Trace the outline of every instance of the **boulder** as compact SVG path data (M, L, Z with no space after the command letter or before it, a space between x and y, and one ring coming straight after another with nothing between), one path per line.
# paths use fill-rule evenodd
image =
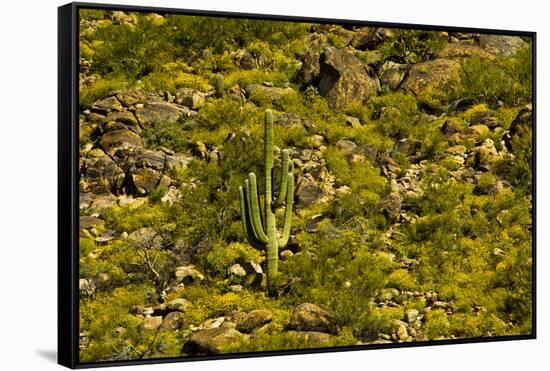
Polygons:
M151 316L149 317L145 317L142 322L141 327L143 330L149 331L158 329L161 325L163 321L163 317L161 316Z
M313 177L309 176L299 176L295 193L295 196L297 200L297 204L302 207L307 207L315 203L324 197L325 193L321 185L316 182Z
M313 331L333 334L337 334L337 325L335 317L328 311L315 304L309 303L303 303L294 308L289 325L290 329L301 331Z
M344 50L340 50L334 47L327 47L320 57L320 79L318 89L321 95L325 96L331 108L342 108L353 102L360 103L364 103L371 97L377 94L380 89L380 84L375 74L365 63L360 60L350 51Z
M395 143L394 148L395 153L402 154L406 156L412 156L418 153L422 147L422 141L414 139L401 139L401 140Z
M278 125L287 129L292 128L302 128L304 127L301 116L298 115L293 113L282 113L278 115L277 115L275 119L274 120L274 125Z
M79 281L79 290L80 296L91 296L95 293L96 289L96 287L94 283L91 279L80 278Z
M177 330L183 327L185 317L182 312L175 311L167 314L162 321L160 328L163 331L168 331Z
M302 57L301 59L302 65L300 69L297 74L297 80L301 83L307 85L312 85L317 84L320 78L320 65L319 61L320 57L320 51L313 49L308 49Z
M228 268L228 276L239 282L248 286L257 287L261 285L263 278L263 271L260 265L254 262L247 261L249 262L239 263L235 264Z
M172 180L158 171L151 168L139 168L132 171L131 176L132 184L135 190L136 195L141 196L149 194L155 190L167 191L172 182Z
M419 63L412 66L407 77L405 79L401 85L401 88L414 94L419 95L431 89L446 91L451 88L453 84L457 81L461 66L459 61L447 59L436 59L425 62Z
M238 322L236 328L239 331L245 333L250 333L264 325L271 322L273 316L271 311L264 309L257 309L259 310L254 310L248 313L245 318Z
M183 266L176 268L175 275L177 282L181 282L186 284L204 280L204 275L200 272L192 265Z
M392 193L389 195L379 203L379 208L382 213L389 221L394 222L398 221L401 212L402 206L402 199L400 195L396 193Z
M480 47L493 54L502 56L507 57L513 56L518 50L528 45L527 43L517 36L495 35L481 34L478 38L479 43Z
M192 303L188 300L183 298L177 298L167 303L166 307L168 311L172 311L185 312L192 307Z
M84 169L81 170L81 192L92 192L96 194L110 193L111 192L116 194L120 192L123 186L125 177L124 172L110 156L104 155L102 157L86 162Z
M107 132L103 134L99 142L100 145L105 152L111 155L115 153L117 149L121 148L125 149L132 148L139 148L143 147L143 142L141 138L135 133L127 129L122 129L120 130L115 130Z
M105 224L104 220L94 216L89 216L83 215L79 217L79 227L82 231L83 229L87 230L94 229L99 230L103 229Z
M195 112L190 110L189 108L181 105L165 102L147 102L140 108L135 111L136 116L141 126L146 127L158 122L167 123L173 123L178 121L185 117L192 116Z
M400 64L390 61L386 61L379 67L378 72L379 79L382 86L386 86L393 90L397 90L402 82L407 72L408 68L406 64Z
M188 88L181 88L176 91L176 103L187 107L193 110L198 110L204 105L205 101L205 94L196 89Z
M351 45L356 49L361 50L371 50L375 48L381 44L385 41L393 37L394 31L388 28L372 27L362 27L357 29L351 41Z
M463 131L464 135L469 138L477 139L488 136L490 133L490 129L485 125L481 124L478 124L470 126Z
M112 111L120 111L124 110L122 105L115 96L111 96L96 102L93 104L92 109L93 110L98 113L106 115L108 113Z
M217 354L223 351L223 348L228 346L237 341L241 341L247 337L233 328L221 327L209 329L200 331L193 334L185 344L184 347L184 352L194 354L208 354L210 355Z

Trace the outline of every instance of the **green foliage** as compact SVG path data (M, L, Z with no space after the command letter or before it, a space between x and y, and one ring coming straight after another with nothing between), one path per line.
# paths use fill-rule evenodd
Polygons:
M435 309L437 310L432 310L428 313L427 318L425 325L425 331L428 338L432 340L436 339L450 335L451 325L448 319L448 317L444 310L440 309Z
M519 50L513 58L497 58L494 60L489 60L478 57L470 57L464 61L460 74L460 80L457 92L455 94L457 97L468 98L478 102L484 102L493 107L497 106L499 101L511 106L524 104L530 102L532 98L532 52L531 45Z
M426 61L434 58L437 53L442 50L446 43L446 37L441 32L435 31L413 30L396 30L395 37L383 44L380 49L385 59L389 59L399 63L413 64Z
M206 258L207 263L211 271L215 274L225 275L229 267L237 263L254 262L258 263L260 260L260 253L258 250L254 249L247 244L237 242L233 242L225 246L222 244L216 244L208 254Z
M81 231L79 275L96 285L95 294L80 297L81 330L91 341L81 352L81 361L140 359L182 355L182 347L191 334L190 326L199 326L210 319L258 309L270 309L274 319L245 340L233 343L222 352L242 352L351 345L378 340L381 334L393 334L409 307L423 311L428 304L425 298L407 295L400 291L437 292L437 299L451 303L452 314L432 309L421 322L421 331L430 339L527 334L532 332L532 129L527 124L514 131L509 146L512 156L504 155L485 173L462 172L475 163L473 151L480 142L462 134L476 114L492 109L504 130L509 130L520 109L532 99L531 45L512 56L493 59L466 58L455 91L428 89L420 94L384 91L364 103L333 110L315 86L304 87L293 85L303 52L313 47L308 24L167 15L159 19L147 14L132 14L132 21L124 26L101 12L83 11L81 15L89 25L80 37L81 58L91 65L80 88L81 110L88 109L96 101L124 89L174 93L183 86L203 91L207 97L198 114L175 123L159 122L140 131L147 149L166 147L177 152L195 154L198 141L219 154L217 161L195 157L186 168L166 171L181 193L181 199L170 206L161 201L164 192L154 192L133 205L116 206L103 210L81 209L81 215L99 214L106 224L99 232L115 235L115 239L102 243L95 232ZM292 211L292 232L301 244L293 256L278 261L279 281L282 293L277 299L266 296L264 290L247 285L245 279L228 277L227 270L233 263L258 262L267 273L264 253L248 244L240 217L239 188L251 173L264 174L264 112L268 107L278 115L285 113L299 115L302 126L274 126L273 146L284 148L305 163L310 155L326 166L336 191L334 199ZM356 53L357 57L372 65L388 60L410 64L432 59L444 45L440 32L395 30L395 36L376 49ZM324 343L286 330L294 307L306 301L324 306L335 315L339 332ZM169 331L143 331L142 316L129 313L132 306L156 307L177 298L186 298L193 305L181 315L182 329ZM394 182L412 187L401 192L403 220L392 224L380 211L380 203L393 189L379 162L389 155L402 167ZM145 262L144 249L124 236L147 226L161 233L166 243L149 251L159 279ZM173 281L175 266L192 264L206 276L205 281L177 286ZM241 99L234 93L252 84L293 89L276 100L262 93ZM376 146L377 158L371 161L351 156L335 144L344 138L360 146ZM421 159L394 152L395 143L403 138L421 140ZM397 307L385 306L378 301L384 289L398 290ZM468 157L465 167L445 150L450 146L464 145ZM274 150L274 192L279 190L282 151ZM327 142L320 155L312 150L308 137L321 134ZM81 144L97 144L97 132L81 130ZM446 138L440 131L446 120L457 126L460 132ZM491 138L500 152L502 129L496 128L481 138ZM311 217L323 215L316 233L306 232ZM467 97L469 108L452 110L449 102ZM329 33L327 42L342 47L344 39ZM357 118L361 125L349 126L347 115ZM273 216L282 225L283 209ZM493 189L496 182L502 181L505 189ZM265 185L260 180L259 193L265 195ZM234 284L242 284L242 291L235 292ZM296 166L296 178L305 171Z

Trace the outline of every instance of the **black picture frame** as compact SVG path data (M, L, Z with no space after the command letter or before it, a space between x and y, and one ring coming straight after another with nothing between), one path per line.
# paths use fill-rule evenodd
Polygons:
M434 25L320 18L262 14L225 12L170 8L74 2L58 7L58 224L58 363L69 368L88 368L99 367L196 361L331 352L472 343L537 339L536 289L536 238L537 234L536 157L536 68L537 32ZM115 10L137 12L145 12L222 17L347 25L374 26L396 28L506 35L532 38L533 52L533 127L532 136L533 146L532 167L533 171L532 192L533 213L532 244L532 296L533 300L532 317L533 328L531 334L521 335L442 340L387 344L376 344L258 352L121 361L105 361L94 363L80 363L79 358L79 262L78 255L79 243L78 239L79 233L78 140L79 84L79 12L81 8L90 9Z

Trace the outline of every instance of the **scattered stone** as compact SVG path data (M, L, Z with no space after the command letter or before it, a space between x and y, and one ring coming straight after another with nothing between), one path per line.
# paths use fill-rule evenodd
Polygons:
M346 125L347 125L353 128L358 128L362 126L360 121L358 118L351 116L346 115Z
M176 268L175 275L177 281L182 283L187 284L204 280L204 275L200 272L192 265L183 266Z
M162 321L160 328L164 331L178 330L178 329L182 328L184 321L184 314L178 311L174 311L167 314Z
M143 142L141 138L135 133L127 129L121 130L115 130L104 133L99 142L100 145L105 152L113 156L117 150L121 148L124 149L135 148L139 148L143 147Z
M399 154L402 154L408 156L412 156L418 153L422 147L422 141L414 139L402 139L394 144L394 151Z
M379 67L378 71L378 75L380 79L382 86L386 85L392 90L397 90L401 84L404 78L408 68L406 64L400 64L390 61L386 61Z
M307 303L303 303L294 308L288 328L300 331L311 331L322 332L336 335L337 331L336 319L331 313L315 304Z
M182 118L190 116L194 114L188 107L166 102L146 102L141 109L137 109L135 113L141 126L146 127L159 122L166 123L174 123L182 119Z
M80 296L91 296L95 293L96 289L96 287L92 280L90 279L81 278L80 280L79 278L79 288Z
M514 55L518 50L526 46L527 43L517 36L497 35L481 34L478 39L480 47L484 49L493 54L501 55L507 57Z
M207 354L217 354L222 352L223 348L237 341L245 339L247 337L233 328L220 327L211 329L204 330L194 333L184 345L184 352L194 354L198 353Z
M283 261L290 259L295 254L290 250L286 249L282 251L281 250L280 256Z
M354 102L360 103L364 103L372 96L376 95L380 89L380 84L374 72L365 63L360 60L352 53L346 50L340 50L334 47L329 47L324 50L320 57L320 80L318 88L321 95L325 96L331 108L340 108Z
M163 321L163 317L161 316L152 316L148 317L143 318L142 326L141 324L143 330L149 331L150 330L154 330L158 329L161 325Z
M411 68L408 75L401 85L401 88L405 90L410 91L416 95L419 95L430 89L446 91L451 88L451 86L458 76L461 66L460 62L454 60L444 59L436 59L430 61L414 64Z
M405 313L405 317L406 321L410 324L414 323L417 319L419 315L419 311L416 309L407 309Z
M389 220L393 222L397 222L401 213L402 205L402 200L401 196L397 193L392 193L389 195L379 203L379 208L383 215Z
M249 313L245 318L237 323L236 329L244 333L250 333L264 325L272 321L272 315L271 311L264 309L257 309L259 310L254 310Z
M205 101L205 94L195 89L189 88L181 88L176 91L176 103L187 107L193 110L198 110L204 105Z
M166 307L169 311L174 311L185 312L192 307L192 303L188 300L183 298L176 298L168 303Z

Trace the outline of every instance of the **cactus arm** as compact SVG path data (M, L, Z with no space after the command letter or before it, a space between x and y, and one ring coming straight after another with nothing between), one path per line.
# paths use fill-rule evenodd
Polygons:
M286 197L287 187L288 179L287 181L289 170L289 152L285 148L282 152L281 173L281 178L278 196L275 202L275 207L279 207L283 205Z
M256 177L254 173L250 173L249 176L248 182L245 182L245 190L246 190L249 209L249 216L252 222L252 224L255 235L260 242L267 244L268 242L268 237L264 231L261 220L260 213L260 209L257 186Z
M239 189L239 196L240 202L241 216L243 227L243 231L250 245L257 249L262 250L265 248L265 244L262 244L257 238L254 232L251 219L250 218L250 213L247 206L246 196L245 191L242 186Z
M287 244L290 236L291 224L292 212L293 208L294 190L294 177L292 173L288 173L288 180L286 198L286 203L284 217L283 229L282 236L279 242L279 247L285 247Z

